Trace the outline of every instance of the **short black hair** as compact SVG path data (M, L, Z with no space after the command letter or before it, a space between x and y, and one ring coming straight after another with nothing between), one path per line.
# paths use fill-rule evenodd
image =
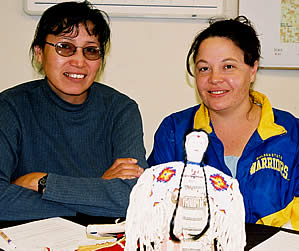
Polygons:
M198 34L195 38L191 46L187 56L186 64L188 73L193 76L190 65L190 59L191 57L194 64L198 53L199 48L202 42L206 39L212 37L223 37L229 39L238 47L244 52L244 62L250 66L254 66L255 61L259 61L261 48L259 39L255 30L253 26L249 20L244 16L239 16L234 19L216 20L210 20L210 26Z
M110 46L110 35L111 33L109 25L110 21L109 17L106 12L95 8L92 4L85 0L82 2L74 2L74 1L59 3L47 9L43 14L37 26L34 38L30 48L32 66L34 67L34 61L35 57L34 52L34 47L37 46L43 49L45 45L47 35L51 34L56 35L69 33L74 31L78 33L78 28L79 24L83 24L88 34L96 36L100 44L100 51L102 63L102 70L105 64L105 55ZM88 30L88 22L92 22L93 26L92 30ZM37 69L40 71L43 69Z

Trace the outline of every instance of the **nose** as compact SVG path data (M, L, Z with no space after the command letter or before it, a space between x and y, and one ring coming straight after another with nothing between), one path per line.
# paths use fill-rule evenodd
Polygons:
M216 84L222 82L223 78L221 72L218 70L213 69L210 74L210 81L211 83Z
M86 59L83 53L83 49L78 47L77 48L75 52L71 57L71 65L81 68L82 67L85 65Z

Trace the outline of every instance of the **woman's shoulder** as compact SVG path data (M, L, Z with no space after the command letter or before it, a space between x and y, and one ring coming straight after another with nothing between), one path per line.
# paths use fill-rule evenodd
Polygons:
M41 95L41 88L43 84L43 83L47 83L45 79L38 79L40 80L35 80L28 82L22 83L11 87L5 90L0 93L0 101L6 104L9 104L15 107L17 106L18 107L24 109L23 105L24 106L25 106L30 103L29 100L33 97L37 97Z
M274 108L273 109L274 119L275 123L276 123L285 127L286 130L289 130L295 127L298 128L299 128L299 118L298 118L291 113L287 111L282 110Z
M273 111L275 119L279 119L280 120L284 119L299 120L296 116L291 113L287 111L275 108L273 108Z
M137 106L137 102L126 94L106 84L100 83L95 81L91 87L91 88L93 100L97 100L96 103L100 103L105 105L106 109L111 109L115 111L121 110L125 107L133 105L135 107Z
M198 109L199 109L200 105L201 104L197 105L196 105L183 110L178 111L173 113L168 116L168 117L177 118L181 118L179 119L187 117L189 117L187 118L194 117L195 114Z
M6 89L0 93L1 98L6 97L16 97L22 95L23 95L28 92L30 92L41 86L41 83L45 81L44 79L38 79L40 80L35 80L27 82L22 83L11 87L7 89Z
M129 98L125 93L123 93L115 88L106 84L97 82L94 82L92 86L93 91L97 92L97 94L99 94L103 96L120 96L124 97Z

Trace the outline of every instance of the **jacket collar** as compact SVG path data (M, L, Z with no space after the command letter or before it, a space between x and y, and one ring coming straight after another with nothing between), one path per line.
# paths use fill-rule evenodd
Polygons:
M271 104L267 97L261 93L256 91L250 90L250 96L255 104L261 105L262 109L261 118L257 130L261 138L265 140L273 136L283 134L287 132L283 126L279 125L274 122L274 116ZM194 120L194 129L201 129L205 130L209 134L213 131L210 122L209 112L207 107L202 103L195 115Z

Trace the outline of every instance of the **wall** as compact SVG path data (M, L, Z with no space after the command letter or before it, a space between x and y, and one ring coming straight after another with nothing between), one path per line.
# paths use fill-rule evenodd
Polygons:
M207 25L205 21L183 20L113 18L111 22L112 34L112 45L110 54L107 59L107 65L101 81L127 94L138 102L143 117L146 149L149 155L152 147L154 133L162 119L168 114L194 105L198 103L197 93L193 86L193 80L186 81L185 62L187 52L195 35ZM22 6L22 0L1 0L0 21L2 29L0 44L1 65L0 70L1 79L0 84L0 91L19 83L41 77L32 70L28 53L36 25L40 17L25 15ZM274 107L291 111L294 115L299 116L299 100L296 95L299 91L299 70L259 70L256 81L255 89L264 92L269 98ZM226 8L226 15L231 16L237 15L237 0L228 0Z

